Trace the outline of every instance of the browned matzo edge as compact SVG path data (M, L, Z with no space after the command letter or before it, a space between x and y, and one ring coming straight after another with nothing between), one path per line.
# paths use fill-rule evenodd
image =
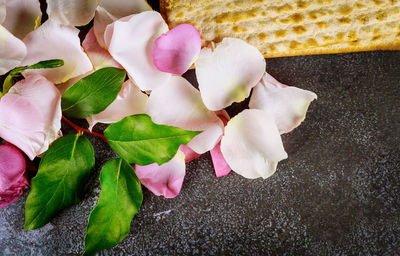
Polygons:
M218 43L225 37L233 37L240 38L257 47L263 54L265 58L305 55L341 53L380 50L400 50L400 0L311 0L307 1L295 0L238 0L234 1L220 0L160 0L160 11L170 28L182 23L189 23L193 25L199 30L202 37L203 46L207 46L212 42Z

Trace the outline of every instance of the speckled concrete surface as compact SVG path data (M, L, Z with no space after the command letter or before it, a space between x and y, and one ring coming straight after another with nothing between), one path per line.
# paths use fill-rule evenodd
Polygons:
M400 52L370 52L336 55L292 57L267 60L267 70L282 82L315 91L320 98L311 105L306 121L295 131L284 136L284 144L290 158L281 162L275 175L266 180L248 180L233 173L226 177L215 179L208 153L188 164L184 185L181 193L176 199L166 199L155 196L145 189L143 206L131 225L131 234L117 247L104 251L99 255L271 255L275 254L334 255L399 255L400 240L400 157L399 153L400 137ZM98 172L104 163L115 156L102 141L89 137L95 146L97 165L90 182L89 190L83 202L62 212L47 225L35 231L22 231L24 219L24 203L26 195L8 208L0 209L0 255L77 255L83 251L83 241L88 215L97 201L99 192ZM229 112L234 113L244 107L240 104L231 108ZM193 71L186 77L193 78Z

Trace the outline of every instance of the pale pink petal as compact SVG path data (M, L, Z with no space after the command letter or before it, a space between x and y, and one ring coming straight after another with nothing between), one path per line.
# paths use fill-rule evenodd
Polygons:
M216 176L216 177L220 177L228 175L231 171L231 169L230 167L225 160L220 149L221 143L220 141L211 151L210 149L210 153Z
M223 156L220 148L221 142L219 142L210 152L215 172L217 177L220 177L228 175L230 173L231 169L229 166L226 162ZM225 110L221 110L215 112L220 119L221 119L224 124L225 127L230 119L230 118L228 114Z
M107 26L120 18L145 11L150 11L152 10L149 4L144 0L121 0L117 1L113 0L102 0L96 10L94 21L94 32L97 39L101 47L106 48L106 45L104 41L104 34Z
M168 26L158 12L152 11L148 11L132 15L116 21L108 26L105 33L105 42L112 57L124 67L130 76L142 91L152 90L165 84L171 76L171 74L159 71L153 63L152 56L152 50L154 42L160 35L168 31Z
M217 117L215 113L207 109L202 102L199 91L195 88L184 78L177 76L173 76L168 81L164 87L153 90L150 96L146 107L146 111L155 123L173 126L188 130L199 131L203 131L189 142L188 146L193 150L199 154L205 153L213 148L218 143L223 132L223 122Z
M10 89L9 94L15 94L27 98L34 105L40 109L43 117L42 121L44 125L45 138L41 148L36 155L39 155L45 152L50 144L59 137L59 131L61 128L61 119L62 115L61 108L61 95L55 86L49 81L46 78L39 75L33 75L17 83Z
M183 152L185 155L185 161L186 163L191 161L201 156L201 155L192 150L189 146L185 145L181 145L179 148L179 150Z
M134 14L146 11L151 11L152 9L150 5L144 0L117 0L119 1L111 0L101 0L100 2L100 6L101 6L109 12L109 13L118 18L120 18Z
M15 36L21 39L23 39L27 34L35 29L37 25L40 25L41 13L39 0L5 0L6 6L6 14L5 19L2 25Z
M261 81L259 82L264 81L273 85L277 87L279 87L283 88L288 87L288 86L282 83L281 83L272 76L267 73L265 73Z
M6 5L5 0L0 0L0 23L1 25L4 21L6 17Z
M118 19L119 18L115 17L102 7L98 6L96 9L93 26L95 37L96 37L99 44L102 48L107 48L104 38L105 31L107 26L112 23Z
M6 29L0 25L0 76L6 73L10 70L21 64L27 53L26 45L20 40L14 36Z
M47 0L47 12L50 19L60 24L66 25L77 26L82 26L87 24L93 19L97 5L98 5L100 0Z
M21 81L17 83L10 89L9 94L15 94L27 98L32 103L39 108L41 112L46 118L46 126L52 123L55 115L59 119L61 119L61 115L59 106L60 104L60 95L58 91L54 85L44 77L39 75L32 75Z
M135 171L141 182L145 187L158 196L162 195L166 198L172 198L176 197L179 193L181 189L185 175L185 157L184 153L178 150L178 151L174 158L169 161L169 162L159 166L155 163L145 166L135 165Z
M278 82L273 77L266 73L262 80L260 82L254 89L249 104L250 108L260 109L266 112L269 116L273 118L281 134L289 132L298 126L305 118L307 110L311 102L317 98L317 95L313 92L290 86L285 85Z
M261 110L253 109L248 109L243 111L229 121L225 129L225 133L221 140L221 151L226 161L233 171L247 178L253 179L261 177L266 179L275 172L278 162L288 157L286 152L285 152L279 132L273 120L268 114Z
M19 149L14 146L10 144L5 145L0 145L0 194L5 191L19 180L24 175L26 167L26 163L23 154L19 150Z
M215 111L216 115L223 121L225 127L227 124L227 123L230 119L230 117L226 110L221 110L219 111Z
M60 59L64 60L64 66L57 68L45 69L27 70L23 72L24 76L31 74L40 74L44 76L49 80L56 84L65 82L71 78L87 73L93 69L92 65L88 57L82 49L80 44L80 40L78 36L79 30L70 26L60 25L50 20L48 20L37 29L28 34L23 40L27 47L27 55L22 64L25 65L31 65L41 61L52 59Z
M0 137L20 148L30 159L45 152L53 141L59 137L58 133L61 127L61 97L56 87L50 82L43 77L38 75L30 76L14 85L7 94L0 99Z
M234 102L241 102L249 96L252 87L256 86L262 77L265 71L265 61L263 55L254 47L239 39L233 38L224 38L222 42L213 50L209 48L203 48L198 59L195 63L196 69L196 74L199 85L199 89L203 100L208 109L215 111L220 110L231 105Z
M97 70L106 67L111 67L122 68L122 66L114 60L108 52L108 51L101 47L98 43L94 33L94 28L90 29L84 40L82 44L83 48L88 56L95 70Z
M91 117L87 118L89 125L89 129L92 129L95 124L99 122L102 123L113 123L118 121L127 116L145 113L145 108L148 100L148 96L144 93L140 91L138 87L130 80L129 80L124 83L122 88L119 94L113 103L107 107L104 111Z
M187 71L197 58L201 49L201 40L200 35L196 28L189 24L180 24L161 36L155 41L152 53L153 61L156 67L161 71L179 75L181 75Z
M42 143L45 139L45 135L42 131L44 126L41 121L43 116L37 107L32 104L28 99L12 94L7 94L0 99L0 137L12 143L22 150L30 159L34 158L41 147Z

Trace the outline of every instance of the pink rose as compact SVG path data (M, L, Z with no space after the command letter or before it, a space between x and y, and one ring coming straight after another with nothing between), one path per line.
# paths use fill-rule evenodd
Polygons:
M5 145L0 145L0 208L5 207L14 202L22 195L24 191L29 185L25 172L26 166L25 159L20 150L19 150L14 146L10 144Z

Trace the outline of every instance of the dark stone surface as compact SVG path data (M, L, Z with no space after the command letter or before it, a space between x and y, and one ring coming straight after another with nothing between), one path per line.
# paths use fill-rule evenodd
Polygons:
M399 255L400 238L400 157L399 153L400 123L400 52L368 52L348 54L293 57L267 60L267 70L280 81L316 92L320 98L311 105L305 122L293 132L282 137L290 158L281 162L275 175L268 179L248 180L234 173L222 178L215 178L208 153L188 165L182 193L175 199L158 198L145 189L143 206L131 225L131 233L121 244L112 249L104 251L99 255L258 255L281 254L330 255ZM96 170L91 177L90 188L83 202L62 212L43 228L33 231L23 231L25 195L14 204L0 211L0 255L76 255L82 252L86 224L89 213L96 203L100 191L98 179L99 170L107 161L115 156L101 140L89 136L96 149ZM240 104L229 109L232 114L244 107ZM192 71L187 77L193 77Z

